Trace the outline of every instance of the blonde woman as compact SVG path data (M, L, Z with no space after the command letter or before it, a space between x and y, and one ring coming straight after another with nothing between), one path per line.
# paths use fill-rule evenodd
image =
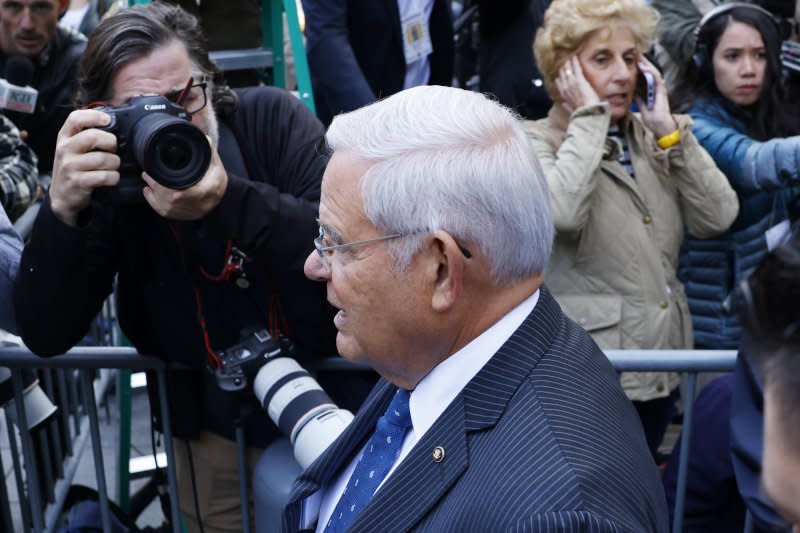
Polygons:
M641 0L554 0L545 14L544 24L535 37L534 52L554 105L545 119L527 124L531 143L547 176L557 236L546 282L567 313L587 330L603 349L679 349L692 347L692 325L683 288L676 277L678 254L685 232L704 239L726 230L738 212L738 199L725 178L693 136L689 118L672 114L660 72L642 55L653 43L658 14ZM673 411L679 381L677 375L664 373L629 373L622 376L622 385L640 413L650 449L655 455ZM651 79L651 106L637 96L638 114L631 111L640 71Z

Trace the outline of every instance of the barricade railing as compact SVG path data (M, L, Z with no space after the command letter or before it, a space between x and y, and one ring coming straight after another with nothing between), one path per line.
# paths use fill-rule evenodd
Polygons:
M24 528L38 533L55 531L69 487L87 439L91 440L99 501L100 514L103 531L112 532L111 517L100 434L96 388L104 388L104 380L99 385L93 384L93 371L105 369L126 369L138 371L153 371L156 377L167 462L167 476L170 498L171 525L174 533L180 533L178 492L166 385L166 366L162 360L141 356L133 348L115 347L79 347L57 357L41 358L22 348L0 348L0 367L10 367L13 392L13 405L17 421L13 424L8 414L11 403L5 408L9 442ZM22 370L37 370L50 377L43 380L46 393L58 404L66 434L61 436L46 430L34 436L29 428L25 404L25 393L22 375ZM12 532L7 490L5 480L0 489L0 498L3 530ZM36 455L34 439L39 441L39 449L55 455L53 459ZM22 454L18 453L14 428L19 432ZM58 490L54 491L56 477L62 478Z
M733 350L604 350L606 355L614 368L619 372L631 371L680 372L684 378L683 403L684 407L681 444L679 452L679 465L672 532L678 533L682 532L688 472L688 464L692 434L692 423L698 374L710 372L730 372L735 369L737 352ZM333 358L326 361L318 367L318 371L330 371L359 369L368 370L367 366L354 364L340 358ZM749 526L745 526L745 532L749 532Z
M172 517L179 517L177 485L167 402L165 366L162 360L138 355L133 348L104 347L71 349L67 354L51 358L40 358L21 348L0 349L0 365L12 368L14 392L14 401L22 445L26 476L24 485L20 473L15 473L22 506L26 515L26 522L33 531L53 531L63 503L63 495L49 506L45 515L31 435L27 430L26 415L23 405L23 386L19 371L23 369L78 369L80 376L79 385L85 398L94 398L89 373L95 369L109 368L139 370L153 370L156 374L163 426ZM674 350L607 350L606 354L616 371L669 371L682 373L684 378L683 404L684 408L675 506L672 532L682 532L694 406L698 374L709 372L727 372L735 370L736 351ZM84 425L88 423L101 502L101 514L104 531L111 531L107 489L105 483L96 402L92 401L85 402ZM369 370L367 366L354 364L340 358L329 358L315 368L316 372L337 371ZM172 519L174 533L180 532L180 520ZM27 493L23 494L23 487L27 487ZM0 491L0 501L5 496ZM9 423L9 435L13 434ZM6 524L5 530L13 530Z
M735 369L737 352L733 350L724 351L710 350L606 350L606 354L615 369L620 372L627 371L662 371L679 372L684 375L683 406L683 421L675 504L672 531L678 533L682 532L688 473L688 464L692 434L692 424L698 374L702 372L730 372Z

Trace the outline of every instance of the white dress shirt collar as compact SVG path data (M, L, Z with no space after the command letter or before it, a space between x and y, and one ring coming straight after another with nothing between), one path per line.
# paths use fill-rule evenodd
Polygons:
M472 341L431 370L410 394L410 411L412 426L405 437L398 457L377 490L379 490L422 437L431 427L455 398L520 326L533 310L541 292L537 290ZM306 528L318 516L316 532L322 533L362 454L363 450L325 487L307 498L303 506L303 523Z
M458 351L443 361L428 373L411 393L410 400L410 411L413 427L405 441L414 439L407 451L405 442L395 467L413 446L430 428L455 398L520 326L534 308L539 298L539 291L537 290L493 325Z

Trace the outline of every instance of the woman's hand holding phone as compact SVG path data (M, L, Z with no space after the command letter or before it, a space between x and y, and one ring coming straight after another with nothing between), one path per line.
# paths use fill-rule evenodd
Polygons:
M659 138L668 135L677 129L676 123L671 114L667 92L659 71L644 56L640 56L637 66L642 76L651 78L653 99L652 106L647 106L648 102L637 93L636 98L637 105L640 111L642 120L647 128L651 130Z

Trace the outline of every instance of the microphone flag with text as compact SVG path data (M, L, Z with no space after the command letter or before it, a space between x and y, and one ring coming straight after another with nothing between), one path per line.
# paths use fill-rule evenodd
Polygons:
M34 64L28 57L18 55L9 57L6 63L3 77L0 81L0 108L31 114L35 111L38 94L38 91L30 86L34 76Z

